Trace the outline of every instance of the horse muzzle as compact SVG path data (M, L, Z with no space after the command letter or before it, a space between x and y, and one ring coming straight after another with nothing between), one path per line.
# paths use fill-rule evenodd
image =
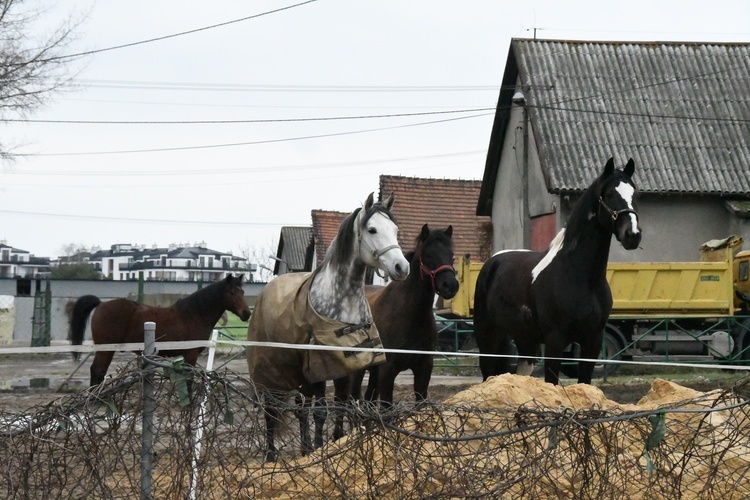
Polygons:
M385 266L388 274L390 278L397 281L401 281L405 279L409 274L410 266L409 262L404 259L400 262L398 261L390 263Z
M629 226L627 229L618 232L618 239L623 247L627 250L632 250L636 249L640 245L642 234L640 231L635 232Z
M457 293L459 288L459 284L454 271L452 267L440 273L438 273L432 278L433 288L434 292L444 299L449 300L453 298Z

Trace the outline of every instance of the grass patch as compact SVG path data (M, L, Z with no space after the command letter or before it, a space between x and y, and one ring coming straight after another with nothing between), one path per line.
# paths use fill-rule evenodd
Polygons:
M220 339L224 338L225 339L243 341L247 339L247 333L248 323L243 321L237 316L227 310L227 324L221 327L221 321L214 327L220 331Z

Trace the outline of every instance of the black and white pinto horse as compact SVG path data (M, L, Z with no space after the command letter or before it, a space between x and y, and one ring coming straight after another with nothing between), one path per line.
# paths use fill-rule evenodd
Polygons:
M641 240L641 233L635 201L636 189L632 177L635 169L633 159L629 160L623 170L616 169L611 157L601 174L585 191L573 209L566 227L554 238L546 252L536 252L525 250L507 250L496 253L482 267L476 283L474 319L475 336L481 354L509 354L510 339L514 339L519 355L517 373L527 375L533 370L533 361L540 344L545 344L544 354L545 358L545 380L557 385L562 353L570 343L577 342L581 349L581 358L597 359L600 352L604 328L612 307L612 295L605 276L612 234L627 251L637 248ZM484 378L510 372L509 359L502 357L482 357L479 364ZM594 361L580 361L578 382L590 384L594 367Z
M371 193L363 207L355 210L343 221L322 262L313 273L292 273L281 275L268 283L256 300L256 305L248 330L248 341L307 344L314 333L307 319L292 317L286 312L299 312L289 306L289 302L301 302L306 315L350 325L355 331L364 325L372 326L372 314L365 295L365 272L368 266L379 269L395 280L402 280L408 277L410 266L397 242L397 226L391 213L394 199L392 195L383 202L374 203ZM275 461L277 457L274 434L282 412L280 404L270 396L276 391L298 391L301 408L298 412L304 454L312 449L309 433L309 415L310 403L314 398L315 448L323 445L323 426L326 416L325 395L326 381L311 380L312 373L305 373L305 364L309 358L305 351L252 345L246 350L250 377L264 393L266 420L266 461ZM295 292L297 299L288 300L287 290L300 282L300 278L304 279L310 292ZM314 312L304 307L308 302Z

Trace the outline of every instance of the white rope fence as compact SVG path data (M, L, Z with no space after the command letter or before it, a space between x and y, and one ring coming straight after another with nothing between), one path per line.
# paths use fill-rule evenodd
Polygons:
M701 363L658 361L638 361L614 359L598 359L567 357L525 356L513 354L482 354L474 352L451 352L377 348L364 348L269 342L243 341L220 339L218 340L166 342L156 342L157 351L198 348L214 349L220 347L250 347L254 346L301 350L316 350L370 352L413 354L473 358L487 357L496 358L527 359L543 361L548 359L569 362L591 361L598 364L655 366L731 370L739 372L745 372L750 371L750 365L735 365L719 363ZM76 346L62 345L39 347L0 347L0 355L9 354L33 354L74 352L85 353L100 351L143 351L145 343L119 343L115 344L93 344Z

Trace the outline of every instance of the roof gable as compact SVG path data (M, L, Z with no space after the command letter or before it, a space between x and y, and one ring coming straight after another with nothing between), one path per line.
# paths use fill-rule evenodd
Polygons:
M422 178L380 175L380 198L383 199L392 193L396 195L392 211L399 228L398 239L400 245L405 252L414 248L415 243L423 225L427 223L434 229L446 228L449 224L453 226L453 240L455 256L468 254L477 259L483 260L489 257L490 235L490 221L489 217L475 215L475 209L481 186L481 181Z
M476 213L486 213L499 161L514 91L523 91L542 167L550 192L582 191L611 155L619 165L631 157L635 160L639 191L656 193L693 193L750 197L750 176L745 175L750 159L750 143L747 132L750 121L750 43L597 42L512 39L507 61L485 169L484 186Z
M294 272L309 271L308 264L308 256L313 240L313 231L311 227L289 226L281 227L281 232L277 252L277 259L274 268L274 275L279 273L279 259L284 258L287 268L287 272Z

